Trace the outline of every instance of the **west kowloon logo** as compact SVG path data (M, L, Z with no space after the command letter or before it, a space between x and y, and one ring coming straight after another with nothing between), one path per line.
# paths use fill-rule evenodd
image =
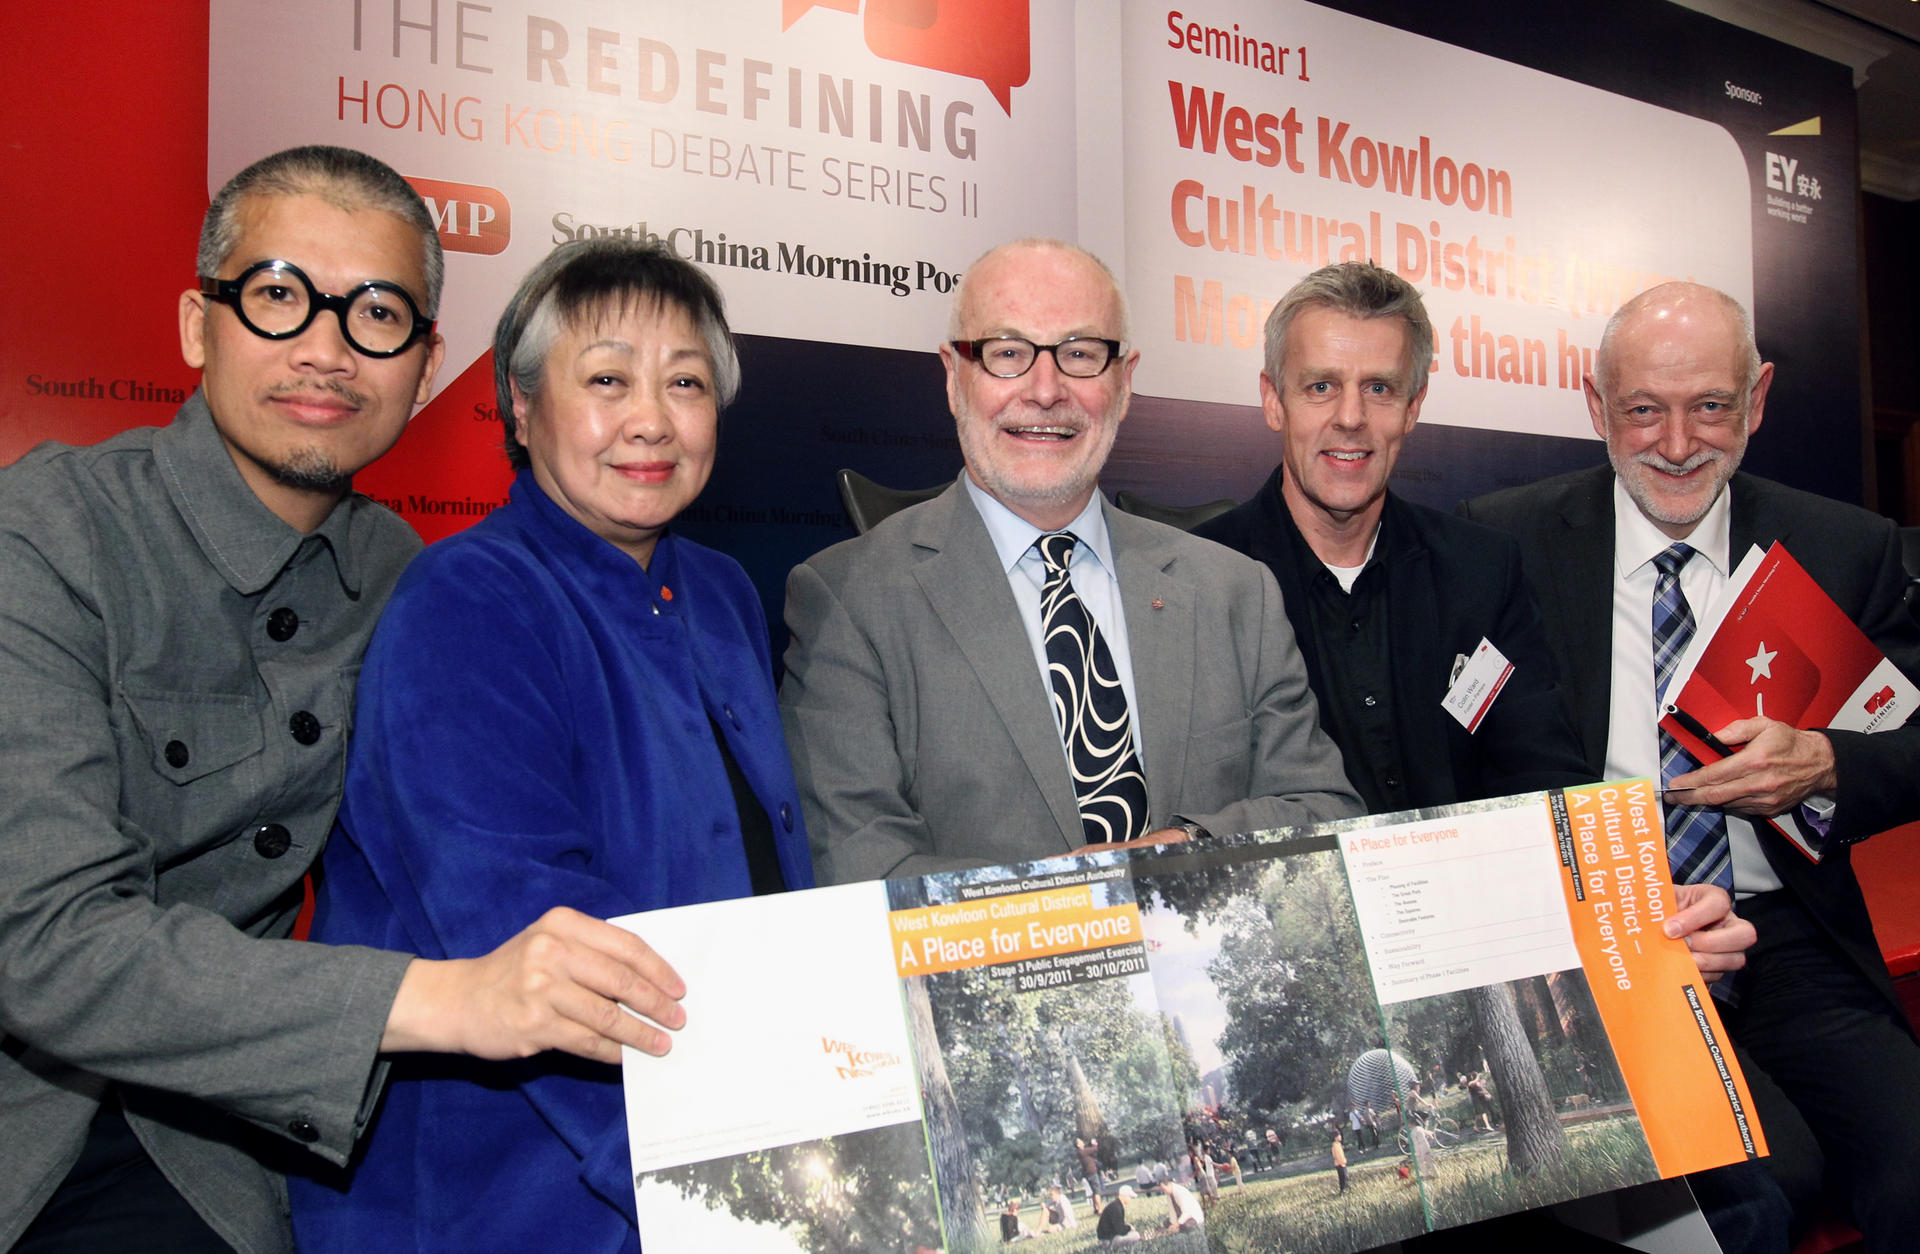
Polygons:
M907 65L978 79L1011 117L1011 90L1028 82L1031 68L1029 0L865 0L863 13L861 0L781 0L783 32L816 7L861 16L866 47L876 56Z
M861 1049L848 1042L821 1037L822 1053L828 1058L835 1073L842 1079L853 1079L872 1076L902 1065L903 1059L898 1055L888 1051L875 1051Z

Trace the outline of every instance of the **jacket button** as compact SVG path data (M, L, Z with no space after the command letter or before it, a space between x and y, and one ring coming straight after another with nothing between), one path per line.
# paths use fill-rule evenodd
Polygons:
M286 642L296 634L301 620L295 611L287 607L278 607L269 614L266 626L267 633L274 642Z
M269 823L255 829L254 844L257 853L264 858L276 859L284 855L291 847L291 838L288 829L277 823Z
M184 768L190 760L190 753L184 742L176 739L168 741L163 750L164 757L168 765L176 769Z
M320 1139L319 1129L308 1119L304 1117L297 1117L288 1123L287 1130L290 1135L301 1142L309 1144L313 1143Z
M793 829L793 823L790 803L782 802L779 808L779 814L785 831L791 833Z
M321 736L321 726L317 718L309 712L302 710L294 713L291 717L288 725L290 733L297 742L303 745L313 745Z

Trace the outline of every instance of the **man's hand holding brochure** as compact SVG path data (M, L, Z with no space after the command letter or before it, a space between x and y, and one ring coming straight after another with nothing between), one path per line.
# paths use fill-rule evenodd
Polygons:
M1693 785L1684 799L1766 817L1813 861L1820 858L1819 830L1795 809L1803 805L1816 819L1832 808L1821 804L1821 792L1833 788L1831 752L1823 737L1794 734L1821 728L1874 733L1903 725L1920 702L1920 690L1885 657L1779 543L1763 552L1754 547L1731 575L1725 592L1702 620L1670 686L1661 724L1704 768L1675 780ZM1739 753L1740 771L1715 766Z

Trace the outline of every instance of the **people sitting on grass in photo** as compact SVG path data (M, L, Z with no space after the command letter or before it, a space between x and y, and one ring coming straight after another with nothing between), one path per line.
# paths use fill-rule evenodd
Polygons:
M1043 1206L1042 1223L1038 1231L1044 1234L1077 1228L1077 1218L1072 1201L1066 1197L1062 1187L1056 1184L1049 1187Z
M1121 1185L1114 1197L1101 1212L1096 1230L1096 1238L1103 1245L1120 1245L1140 1242L1144 1237L1126 1221L1125 1206L1137 1196L1132 1186Z
M1035 1234L1020 1218L1020 1199L1015 1197L1008 1200L1006 1208L999 1218L1002 1243L1008 1244L1033 1238Z
M1204 1225L1204 1217L1202 1208L1192 1192L1185 1186L1175 1181L1169 1181L1161 1187L1170 1204L1169 1232L1190 1232L1200 1230Z

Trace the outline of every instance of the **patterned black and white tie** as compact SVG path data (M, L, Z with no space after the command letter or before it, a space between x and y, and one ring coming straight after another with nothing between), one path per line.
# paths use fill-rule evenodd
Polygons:
M1087 843L1126 841L1145 834L1148 815L1143 768L1135 748L1126 696L1108 646L1070 582L1069 563L1078 538L1066 531L1043 535L1034 543L1046 566L1042 594L1042 626L1055 721L1065 744Z
M1712 882L1732 892L1732 875L1729 839L1722 811L1715 808L1668 804L1665 809L1666 838L1674 883ZM1688 544L1675 543L1653 559L1657 571L1652 617L1652 637L1655 661L1656 705L1663 712L1666 691L1694 633L1695 621L1680 585L1680 570L1695 552ZM1659 732L1661 756L1661 786L1664 792L1674 777L1691 771L1699 765L1663 727Z

